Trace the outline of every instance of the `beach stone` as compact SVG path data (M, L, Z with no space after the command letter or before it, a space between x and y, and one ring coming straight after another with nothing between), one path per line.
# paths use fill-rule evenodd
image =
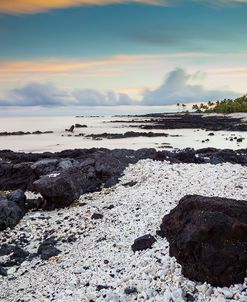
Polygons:
M125 294L128 295L134 294L138 293L138 292L136 287L126 287L124 291Z
M5 199L0 197L0 231L2 231L9 227L10 228L14 228L19 222L25 214L25 211L16 203L10 200Z
M103 215L100 213L93 213L93 216L92 214L91 219L103 219Z
M48 238L50 239L47 239L41 243L38 249L38 253L43 260L47 260L52 257L56 256L61 253L61 251L55 247L56 243L56 241L52 238Z
M247 261L247 201L230 199L217 197L205 197L197 195L187 195L181 199L177 207L173 209L170 213L163 218L159 234L167 238L170 244L170 256L174 256L181 265L183 274L190 279L202 282L207 282L216 286L229 286L235 283L242 283L246 277Z
M151 248L153 244L156 240L152 235L148 234L146 235L145 235L136 239L135 240L133 245L131 246L133 251L138 251L145 250Z

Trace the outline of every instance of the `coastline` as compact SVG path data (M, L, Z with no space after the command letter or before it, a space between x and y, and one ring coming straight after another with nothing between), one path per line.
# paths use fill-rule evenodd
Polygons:
M100 301L115 302L142 301L159 302L182 302L193 301L218 302L238 300L244 302L247 298L247 277L242 284L236 284L229 287L216 287L206 283L190 280L183 275L181 267L173 257L169 256L169 242L157 234L163 217L176 207L182 197L193 194L247 200L247 188L245 184L247 172L247 150L244 139L236 150L211 148L201 143L198 150L192 148L165 150L157 148L146 148L134 150L127 148L110 149L100 148L71 149L58 152L16 152L8 150L0 150L0 189L2 195L20 188L25 192L28 209L14 228L7 228L0 233L0 299L9 302L21 300L27 302L35 301L78 302ZM131 248L135 239L150 233L156 240L150 249L134 252ZM41 247L47 245L49 253L54 253L46 259L42 256ZM108 141L126 142L126 138L120 139L110 139L108 134L103 137ZM3 254L13 247L18 248L10 255ZM125 135L117 132L117 137ZM178 141L182 137L173 137ZM139 139L131 137L132 141ZM132 135L139 135L137 131ZM212 132L206 131L207 135Z
M30 261L24 261L16 272L12 269L7 277L1 277L0 294L4 301L16 301L20 299L27 301L55 301L59 302L80 301L132 301L136 299L140 301L170 301L171 297L175 301L193 301L187 298L197 301L227 301L232 299L242 301L246 299L246 283L228 288L213 287L209 285L191 281L181 275L181 267L168 254L169 243L165 239L155 236L157 240L152 249L134 253L130 248L135 238L147 233L155 234L161 222L162 217L171 209L175 207L179 199L186 194L203 194L209 196L217 196L247 199L247 187L240 189L247 174L247 167L225 163L217 165L207 164L202 165L192 164L171 164L167 162L159 162L148 159L129 166L125 171L119 183L112 187L104 189L100 192L85 194L71 207L47 212L39 211L29 212L14 229L1 233L1 239L6 238L7 242L15 240L31 253L35 253L44 235L54 236L58 242L57 246L61 252L57 257L51 258L49 262L41 260L37 257ZM93 213L101 213L103 218L95 221L91 218ZM127 295L127 288L135 288L136 292ZM132 181L137 183L133 186L123 186Z

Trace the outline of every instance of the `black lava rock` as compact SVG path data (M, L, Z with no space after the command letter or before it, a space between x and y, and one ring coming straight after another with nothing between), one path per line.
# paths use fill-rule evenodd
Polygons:
M247 261L247 201L238 200L215 197L206 197L195 195L188 195L181 199L177 207L173 209L170 213L163 218L160 231L161 235L166 237L170 244L170 255L176 257L177 261L182 265L182 271L185 276L191 279L202 282L207 282L215 286L229 286L235 283L242 283L246 277Z
M0 197L0 231L4 230L9 227L10 228L14 228L19 222L25 214L25 212L19 205L12 201Z
M94 213L91 217L91 219L103 219L103 215L99 213Z
M62 252L54 246L56 245L56 240L55 242L54 238L49 238L47 239L41 243L38 249L38 253L43 260L47 260L52 257L59 255Z
M145 235L136 239L135 240L133 245L131 246L133 251L138 251L145 250L151 248L153 244L156 240L152 235L148 234L146 235Z

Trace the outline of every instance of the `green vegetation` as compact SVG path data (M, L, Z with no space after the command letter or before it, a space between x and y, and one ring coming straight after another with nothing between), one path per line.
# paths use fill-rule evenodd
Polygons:
M195 112L200 113L220 113L225 114L239 112L247 112L247 94L243 96L235 99L234 100L230 99L225 99L222 101L213 102L209 101L208 103L194 104L192 108Z

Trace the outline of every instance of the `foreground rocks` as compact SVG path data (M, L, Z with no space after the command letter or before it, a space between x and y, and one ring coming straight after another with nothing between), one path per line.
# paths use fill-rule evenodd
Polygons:
M163 218L159 234L167 238L170 244L170 256L174 256L182 266L182 271L185 276L193 280L209 283L216 286L229 286L235 283L242 283L246 277L247 261L247 201L238 200L215 197L205 197L197 195L188 195L180 200L179 205Z
M218 164L229 162L235 164L247 165L247 149L243 149L235 151L231 150L220 150L212 148L206 148L198 150L188 149L176 151L157 151L154 149L141 149L137 150L117 149L113 150L92 148L94 149L83 149L67 150L55 153L46 152L41 154L35 153L16 153L11 151L5 150L0 151L0 190L14 190L19 189L32 191L37 193L41 193L46 202L41 205L47 209L53 209L56 207L61 207L68 206L82 194L99 190L103 187L111 187L117 183L125 168L130 164L136 163L142 159L150 159L160 161L168 161L171 163L192 163L203 164L207 163ZM39 207L40 202L36 201L28 203L31 208Z
M228 288L222 288L189 280L181 273L181 266L177 263L175 258L169 256L169 244L166 239L155 235L156 241L150 249L134 253L130 248L135 239L142 235L149 234L154 235L161 218L177 205L177 201L187 194L200 194L202 191L211 196L219 196L223 194L229 198L246 199L247 191L245 180L247 168L239 165L233 165L228 163L217 165L179 164L173 165L169 163L150 160L144 160L128 167L120 181L114 188L107 188L97 192L82 195L78 201L69 207L48 212L42 211L28 212L14 229L8 229L0 233L0 245L17 245L30 254L21 265L7 266L5 255L0 260L8 276L0 277L0 301L11 302L21 300L28 301L81 302L85 300L100 301L153 301L157 302L172 301L218 302L229 301L245 301L247 296L247 282L237 284ZM55 245L50 244L62 252L58 255L43 261L37 251L45 240L54 237ZM103 215L103 219L92 219L93 213L99 213ZM123 186L135 181L137 185Z

